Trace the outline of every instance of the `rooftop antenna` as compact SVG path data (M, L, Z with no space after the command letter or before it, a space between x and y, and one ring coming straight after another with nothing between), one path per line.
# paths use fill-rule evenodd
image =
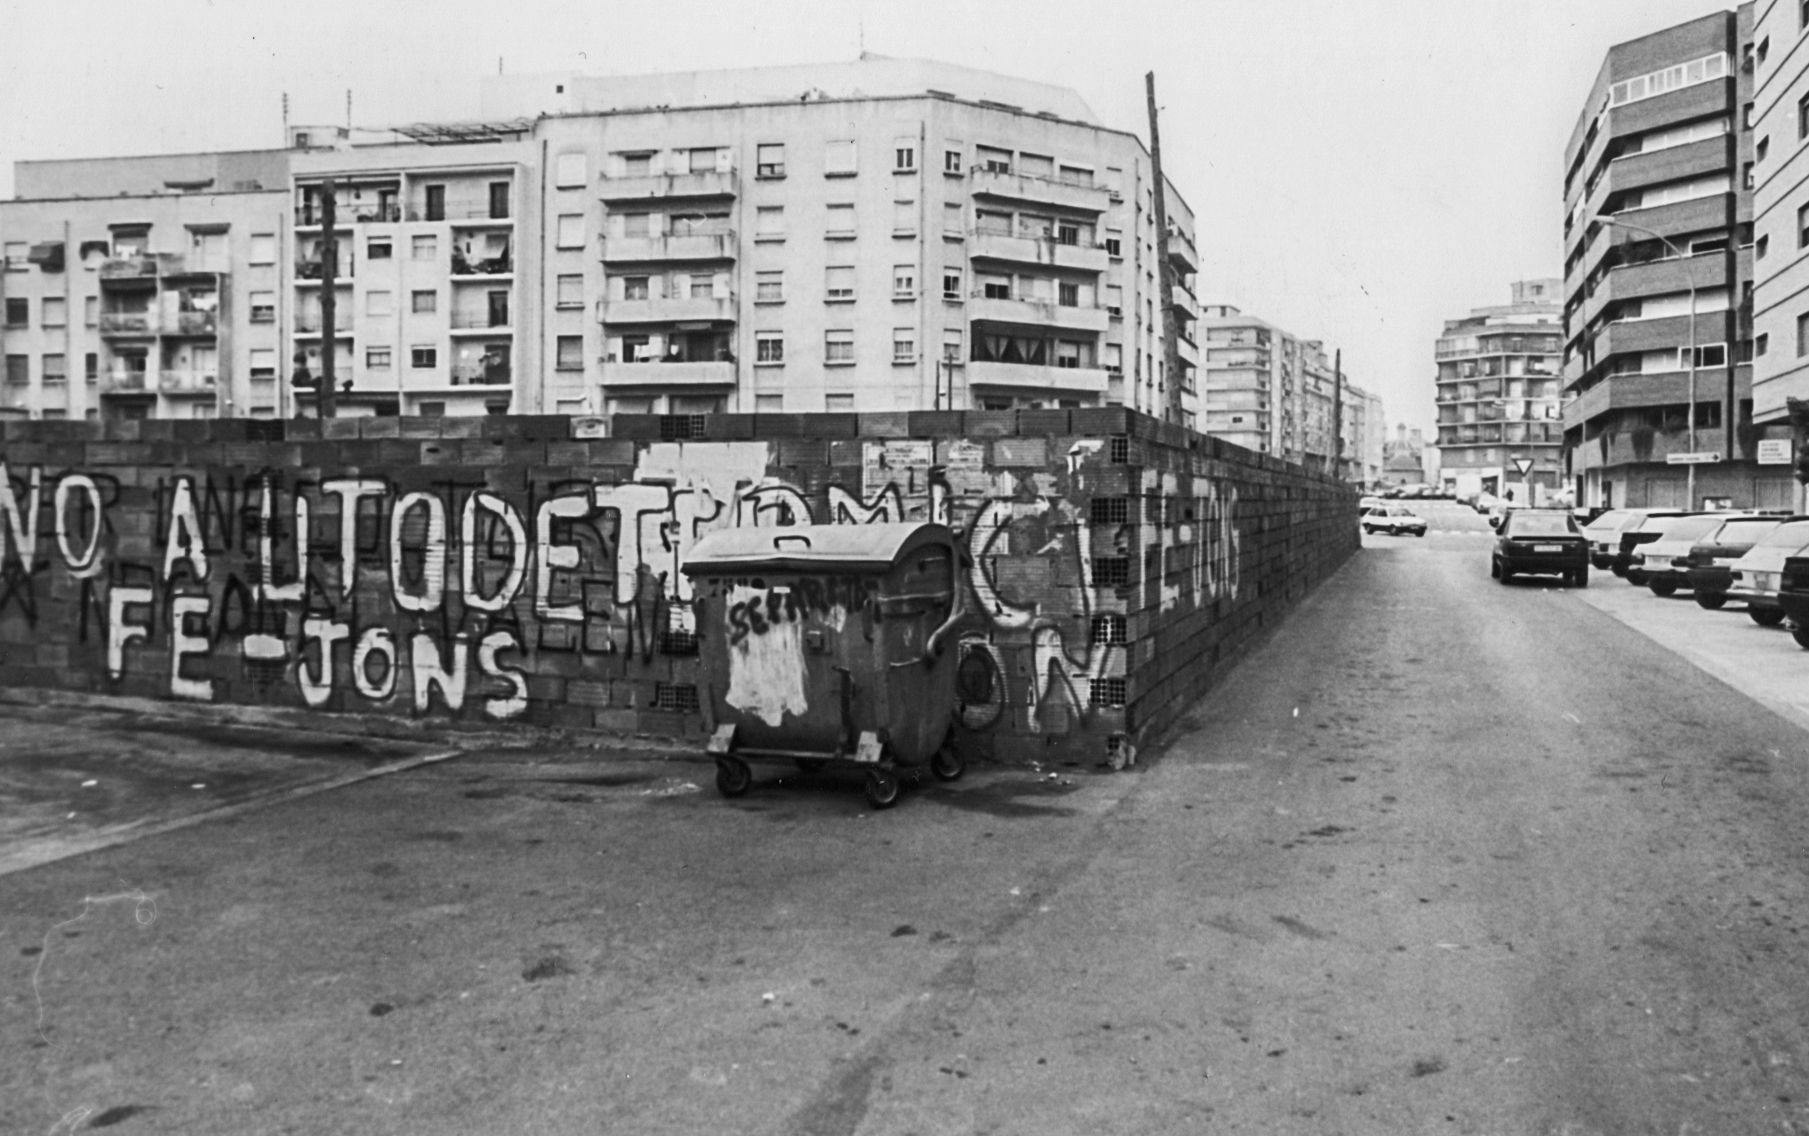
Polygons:
M864 12L857 12L857 37L859 58L864 58L865 54L864 25Z
M346 105L346 127L349 135L352 125L352 102L353 98L352 91L349 87L346 91L345 101Z
M497 73L500 76L504 74L504 57L499 55Z
M281 97L283 146L287 148L290 144L290 115L289 94L285 91Z

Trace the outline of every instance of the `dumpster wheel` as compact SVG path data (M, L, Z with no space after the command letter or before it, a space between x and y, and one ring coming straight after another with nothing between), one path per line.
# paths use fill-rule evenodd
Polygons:
M731 756L717 758L717 769L716 784L720 794L726 797L737 797L745 794L751 784L752 778L751 769L744 760Z
M899 798L901 785L899 777L894 773L886 770L874 769L866 773L865 791L870 804L876 809L885 809L895 804Z
M930 766L932 773L938 780L951 781L959 779L965 771L965 758L953 744L946 743L931 757Z

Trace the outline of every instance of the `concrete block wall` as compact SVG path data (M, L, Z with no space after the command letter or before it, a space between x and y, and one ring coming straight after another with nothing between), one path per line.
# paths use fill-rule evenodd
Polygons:
M1326 477L1120 408L1009 412L485 418L0 423L0 684L177 699L675 736L703 734L707 717L684 552L719 526L938 519L963 534L970 619L957 668L960 727L977 748L1004 762L1103 753L1116 732L1147 745L1358 544L1355 491Z

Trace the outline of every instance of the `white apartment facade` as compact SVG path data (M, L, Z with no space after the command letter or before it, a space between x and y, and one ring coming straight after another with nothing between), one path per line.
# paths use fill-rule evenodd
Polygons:
M686 413L1125 405L1162 415L1178 382L1186 421L1197 423L1193 216L1171 184L1165 198L1182 373L1165 374L1151 160L1136 136L1101 127L1071 90L922 61L865 59L857 64L560 81L511 77L485 99L514 106L485 122L417 127L379 134L299 128L276 157L281 198L259 193L257 218L225 217L229 279L258 280L257 295L220 310L234 344L256 352L221 370L226 393L196 413L311 413L330 335L339 414ZM43 164L48 179L75 184L137 176L160 158ZM57 220L56 201L0 203L0 235L9 246ZM323 327L323 188L335 185L334 328ZM274 401L233 386L268 373L267 323L282 379ZM220 200L168 191L192 210ZM79 209L106 212L120 203L83 199ZM48 407L21 394L33 414Z
M1760 465L1784 464L1803 449L1809 422L1791 423L1789 400L1809 400L1809 5L1795 0L1756 0L1753 31L1753 104L1748 108L1758 159L1752 170L1754 258L1752 419L1757 433L1757 460ZM1795 484L1787 489L1796 507L1804 507L1803 487Z

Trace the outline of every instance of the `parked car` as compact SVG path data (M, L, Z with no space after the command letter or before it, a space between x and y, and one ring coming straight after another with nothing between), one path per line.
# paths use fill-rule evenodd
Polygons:
M1623 525L1630 523L1634 516L1634 511L1629 509L1610 509L1600 514L1583 526L1583 533L1589 542L1592 567L1604 570L1609 568L1618 545L1618 533Z
M1395 535L1411 534L1423 538L1427 530L1426 521L1401 504L1387 503L1372 507L1361 515L1360 522L1364 533L1386 532Z
M1491 575L1505 585L1519 574L1560 575L1568 585L1587 586L1590 567L1589 542L1566 510L1509 509L1502 519L1491 559Z
M1382 506L1384 502L1383 498L1375 496L1364 496L1360 498L1359 505L1360 512L1369 510L1369 509Z
M1787 626L1797 644L1805 649L1809 649L1809 556L1786 556L1781 572L1778 600L1787 620Z
M1791 520L1777 527L1758 541L1731 566L1727 598L1746 601L1749 618L1762 626L1775 626L1783 621L1785 613L1778 598L1784 561L1809 546L1809 520Z
M1720 526L1696 541L1681 562L1673 563L1683 571L1695 602L1704 609L1717 610L1726 604L1732 565L1759 541L1788 520L1809 520L1802 516L1792 517L1779 514L1738 514L1727 517Z
M1495 506L1505 504L1504 499L1492 493L1486 492L1480 492L1471 503L1473 508L1477 513L1486 515Z
M1608 566L1615 575L1626 577L1632 550L1639 545L1657 539L1661 531L1663 522L1669 518L1684 515L1689 515L1689 511L1678 509L1637 509L1629 511L1634 515L1614 536L1615 547Z
M1657 596L1671 596L1687 583L1683 570L1673 562L1686 558L1697 540L1721 527L1726 519L1718 514L1688 514L1646 522L1647 526L1657 526L1657 538L1631 549L1625 578L1632 584L1646 586Z

